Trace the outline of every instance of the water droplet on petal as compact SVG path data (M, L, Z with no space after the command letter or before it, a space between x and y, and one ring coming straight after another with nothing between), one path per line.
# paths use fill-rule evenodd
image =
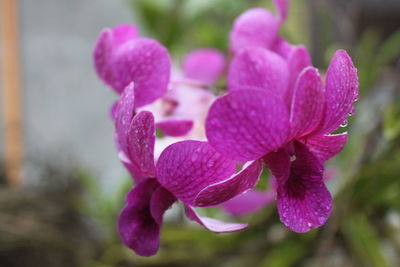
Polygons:
M348 124L348 122L346 118L340 126L341 127L346 127Z
M292 162L296 160L296 155L292 155L290 158L291 163Z

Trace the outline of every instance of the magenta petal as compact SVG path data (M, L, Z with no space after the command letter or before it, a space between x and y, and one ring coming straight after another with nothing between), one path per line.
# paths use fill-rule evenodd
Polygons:
M206 122L206 129L207 137L211 145L221 153L230 158L241 161L248 161L257 159L268 153L277 149L286 141L288 130L288 112L283 102L268 91L260 90L247 89L233 91L226 95L216 100L211 107Z
M304 141L310 151L323 163L328 160L342 151L347 142L348 136L347 132L342 134L314 136Z
M296 158L291 164L289 177L284 182L277 177L278 184L277 191L277 206L281 221L294 232L302 233L321 226L325 223L329 216L332 208L332 198L323 181L323 167L319 160L309 151L305 145L295 141L294 145ZM277 176L274 172L272 169L273 176Z
M278 18L274 16L271 12L265 9L261 8L254 8L248 10L240 15L235 21L232 31L230 33L230 42L231 50L235 53L239 52L240 49L251 46L257 46L267 48L271 46L277 37L280 22Z
M228 200L254 187L257 183L262 170L262 164L261 160L257 160L245 166L239 173L234 175L223 181L212 184L201 190L194 200L194 206L204 207L216 205Z
M113 54L118 47L127 42L136 38L137 36L137 29L132 25L126 24L122 24L110 29L104 29L100 34L96 42L96 43L93 55L95 68L100 78L108 85L115 89L115 78L113 72L114 67L112 62ZM116 91L120 92L124 89L122 88Z
M272 92L278 96L284 97L288 87L288 67L284 59L277 54L261 47L253 47L244 49L234 57L231 63L228 75L228 87L230 90L241 89L244 87L252 87L261 88Z
M151 198L150 204L150 208L151 214L154 220L161 226L163 220L163 216L166 210L170 208L172 204L176 201L176 199L170 192L163 188L163 187L159 186L154 192Z
M118 48L118 50L114 52L112 66L113 66L114 82L114 88L119 92L123 90L126 85L133 81L135 84L135 105L137 108L152 102L163 95L167 90L170 77L170 70L171 66L170 59L167 49L155 40L144 38L137 38L128 42L127 42Z
M275 191L271 190L264 192L259 191L255 190L250 190L229 200L221 205L223 210L230 214L234 216L243 216L248 214L253 213L274 202L275 198Z
M139 255L144 256L150 256L156 254L159 248L160 232L160 226L153 218L150 211L150 203L153 193L159 186L155 179L148 179L134 187L128 194L126 199L127 203L118 218L118 230L123 243L128 247L133 250Z
M209 185L226 179L232 175L235 171L236 166L234 161L227 159L216 151L206 142L188 140L175 143L167 147L161 154L158 160L157 165L158 181L177 198L186 204L192 205L194 199L200 191Z
M186 135L192 128L193 126L193 121L188 119L180 119L170 118L164 120L157 123L156 122L156 127L162 131L165 135L174 137Z
M137 28L133 25L127 24L121 24L111 29L113 30L112 31L112 35L113 47L116 48L126 42L136 38L138 36L138 32Z
M96 42L93 54L94 64L95 69L98 75L103 82L113 88L114 77L112 71L112 66L110 66L110 62L112 50L112 31L109 29L104 29L100 34Z
M280 20L281 23L286 20L288 10L289 6L288 0L274 0L274 4L278 12Z
M223 54L219 51L215 49L199 49L194 51L193 51L185 57L183 64L183 70L185 77L196 80L202 82L206 84L213 84L222 74L224 70L225 64L225 58Z
M187 205L185 207L186 212L186 216L190 219L197 222L205 228L210 231L219 233L230 232L240 231L248 226L247 224L231 223L227 223L214 219L206 217L200 217L193 208Z
M143 176L150 177L156 177L156 172L154 162L154 155L155 133L154 118L151 112L146 111L142 111L136 115L132 121L129 132L128 141L128 151L127 156L136 169L140 170L140 172Z
M311 66L311 57L308 51L305 47L300 45L298 46L289 45L291 48L287 58L287 62L289 70L289 84L286 96L287 103L290 104L292 103L292 99L294 88L295 90L296 83L300 74L306 67Z
M274 185L275 188L278 184L282 184L286 182L290 174L290 170L291 162L290 156L286 151L285 149L279 149L278 151L270 153L263 158L263 159L267 166L270 170L275 180L271 180L276 182ZM272 176L271 179L273 179Z
M116 137L118 148L124 152L127 157L129 153L128 150L128 138L130 131L131 123L133 118L135 114L134 101L134 84L130 83L125 89L122 93L118 101L114 106L113 110L111 111L113 116L116 129Z
M290 133L289 135L291 139L297 138L305 135L313 131L320 123L324 106L324 95L322 82L318 70L312 67L308 67L301 73L297 81L292 101L290 119Z
M359 91L358 88L358 81L357 70L347 52L343 50L338 50L333 57L328 68L326 75L326 85L325 96L326 106L324 122L321 128L318 132L320 134L326 134L335 130L344 122L351 111L352 111L354 103L358 98Z

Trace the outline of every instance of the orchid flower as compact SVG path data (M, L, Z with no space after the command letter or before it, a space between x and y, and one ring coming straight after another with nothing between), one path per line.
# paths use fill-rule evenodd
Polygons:
M150 103L162 96L167 90L170 77L171 62L167 49L155 40L137 36L137 30L133 25L123 24L111 29L104 29L99 36L94 49L94 62L95 68L100 78L116 92L120 94L131 82L135 82L135 107L137 108Z
M215 232L229 232L241 230L247 226L246 224L226 223L213 219L200 217L193 209L197 206L195 200L198 194L210 185L217 183L226 187L225 192L239 194L245 192L257 183L262 167L261 161L254 161L244 166L240 172L236 174L236 163L217 152L206 142L189 140L175 143L167 147L160 156L156 164L154 158L155 129L154 118L150 111L142 111L136 114L133 107L134 101L134 87L132 83L123 92L116 108L116 126L117 140L120 151L120 157L128 168L132 170L138 183L128 194L126 198L127 203L120 214L118 221L118 229L123 243L140 255L147 256L155 254L158 250L163 213L174 203L179 200L184 204L188 218L197 222L208 230ZM213 195L202 194L202 198L214 202Z
M323 181L323 163L341 151L347 140L347 133L332 134L346 119L353 109L353 103L358 99L358 82L357 71L345 50L337 50L327 70L325 87L322 82L317 69L310 67L305 68L300 74L293 90L293 96L281 93L288 88L281 81L272 79L268 82L253 84L254 81L263 81L269 77L278 77L284 74L281 69L284 64L276 64L268 66L268 72L252 72L253 67L244 61L235 66L243 70L243 81L249 81L249 87L245 83L215 101L211 107L206 122L206 134L211 145L219 152L229 158L240 161L264 160L277 182L277 206L280 218L284 225L296 232L305 232L323 225L329 217L332 207L332 198ZM266 53L263 58L273 56L269 61L277 60L272 54ZM285 97L291 97L290 106L285 105ZM204 194L214 190L211 186ZM201 205L207 206L209 202L203 201ZM265 63L260 58L260 65ZM245 73L247 64L249 72Z

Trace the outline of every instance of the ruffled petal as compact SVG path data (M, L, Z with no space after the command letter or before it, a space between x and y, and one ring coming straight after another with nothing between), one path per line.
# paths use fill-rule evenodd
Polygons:
M240 49L250 46L257 46L267 48L271 46L277 37L278 32L280 24L280 20L276 17L269 11L265 9L261 8L254 8L248 10L240 15L235 21L232 31L230 33L230 47L232 52L236 53L240 51Z
M325 98L326 104L325 108L324 121L318 133L321 134L326 134L334 131L344 122L351 111L352 111L354 103L358 98L359 91L358 86L358 81L357 70L347 52L343 50L338 50L333 57L328 68L326 75L326 83Z
M165 135L174 137L186 135L192 128L193 126L193 120L185 119L172 118L168 118L156 123L156 127L162 131Z
M294 146L296 159L291 162L289 178L282 179L271 169L272 173L276 177L278 186L277 189L277 207L281 221L290 229L295 232L302 233L321 226L326 222L332 209L332 198L323 181L323 167L319 160L309 151L305 145L295 141Z
M231 63L228 75L228 86L229 90L241 89L244 87L253 87L267 90L281 97L285 96L288 86L288 80L289 76L288 67L284 59L277 54L261 47L252 47L244 49L234 57Z
M289 135L291 139L297 138L305 135L313 131L320 123L324 106L324 95L322 82L318 70L312 67L308 67L300 74L295 89L291 107L290 122L290 133Z
M135 106L140 107L150 103L163 95L167 90L170 77L170 72L171 64L169 55L167 49L155 40L144 38L136 38L120 46L114 53L112 63L114 79L113 87L120 93L125 87L125 86L133 81L135 84Z
M323 163L336 155L342 151L347 142L348 138L347 131L346 133L330 135L319 136L315 136L311 137L304 141L310 151Z
M256 212L266 206L274 202L275 198L275 194L276 194L274 190L270 190L266 192L255 190L250 190L229 200L221 205L222 209L228 213L234 216L243 216L252 213Z
M268 153L277 149L287 140L288 128L288 113L284 103L270 92L262 90L247 89L245 90L236 90L216 100L211 107L206 122L206 131L207 137L211 145L218 151L226 156L239 161L248 161L257 159Z
M236 166L235 162L224 157L215 150L206 142L188 140L175 143L167 147L161 154L157 163L157 178L161 185L174 194L174 196L186 204L192 205L194 199L200 191L209 185L226 179L235 173Z
M227 223L214 219L206 217L200 217L192 207L186 205L185 208L186 212L186 216L190 219L197 222L205 228L210 231L219 233L230 232L240 231L248 226L248 224L232 223Z
M150 203L153 193L159 186L155 179L148 179L134 187L128 194L126 199L127 203L118 218L118 230L122 241L126 246L135 251L138 255L145 256L155 255L159 248L160 232L160 225L154 219L151 214L150 207Z
M241 194L254 187L257 183L262 170L262 164L261 160L257 160L249 164L245 165L241 171L225 180L212 184L201 190L194 200L194 206L204 207L207 206L213 206L219 204L228 200L240 194Z
M193 79L201 82L207 84L213 84L222 74L224 70L225 64L225 58L223 54L219 51L215 49L199 49L192 52L186 56L183 62L183 71L186 78Z

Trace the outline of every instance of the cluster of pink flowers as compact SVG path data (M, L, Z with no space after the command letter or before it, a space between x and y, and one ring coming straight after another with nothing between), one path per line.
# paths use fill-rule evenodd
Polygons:
M187 217L213 232L230 232L244 229L248 224L226 223L198 215L194 208L222 205L230 214L239 215L256 210L276 199L278 213L283 224L294 232L302 233L321 226L327 221L332 209L332 198L324 183L324 163L342 150L347 141L347 133L333 134L354 110L354 103L358 97L358 84L357 71L345 50L339 50L334 54L323 82L317 69L312 66L308 50L300 45L292 45L279 36L279 30L286 17L288 6L287 0L274 0L277 15L261 8L249 9L236 19L230 34L230 52L232 59L227 64L223 54L213 49L199 49L189 54L183 61L183 73L171 75L171 60L166 48L155 40L139 37L136 28L131 25L122 25L102 31L95 46L94 55L95 68L100 78L121 97L111 109L111 116L115 124L115 138L120 159L132 175L134 186L126 197L126 204L118 218L118 229L123 243L140 255L147 256L155 254L159 247L160 231L165 211L178 200L184 205ZM265 166L272 173L270 190L263 192L254 189ZM218 98L209 89L224 73L227 68L227 92ZM156 139L156 129L162 132L164 136Z

